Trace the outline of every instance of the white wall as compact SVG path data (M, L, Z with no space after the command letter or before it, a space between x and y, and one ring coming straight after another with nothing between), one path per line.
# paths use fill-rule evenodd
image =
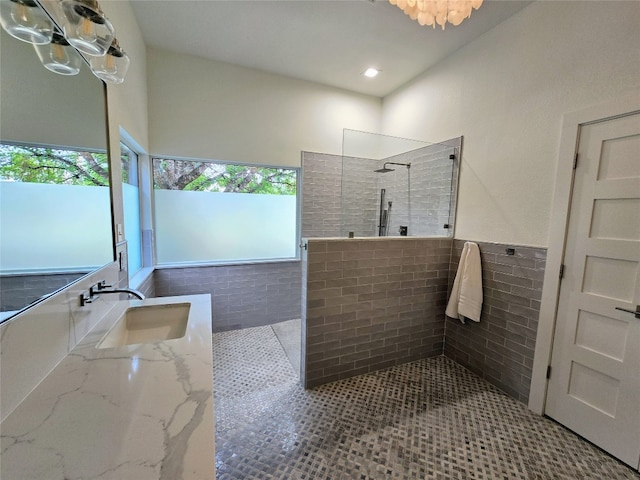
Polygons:
M381 99L352 93L334 88L186 55L153 49L148 49L148 77L150 144L152 154L177 157L299 167L302 150L337 154L341 154L343 128L376 132L380 130Z
M121 46L132 61L124 83L119 85L108 84L108 101L111 135L118 140L118 128L123 128L143 150L147 151L149 144L147 96L147 69L146 46L129 1L117 0L101 0L100 4L105 13L116 28L116 35Z
M640 88L640 2L586 1L547 1L533 3L519 13L422 75L408 85L384 99L382 127L385 134L436 141L462 135L464 139L456 233L456 238L494 242L546 246L562 115Z
M109 134L109 145L111 158L112 192L113 208L112 208L114 232L123 232L122 236L116 235L116 243L127 239L127 233L124 229L123 187L121 182L122 174L120 155L121 130L126 132L129 145L139 153L143 154L149 151L149 137L147 95L147 69L146 46L129 0L101 0L100 4L103 10L114 26L119 43L130 59L131 63L124 83L119 85L107 84L107 99ZM121 275L126 278L125 271Z
M5 141L106 150L105 136L106 124L102 82L94 76L86 65L82 65L80 74L73 76L64 76L53 73L43 67L32 45L9 36L4 30L0 28L0 57L1 61L0 76L0 138Z

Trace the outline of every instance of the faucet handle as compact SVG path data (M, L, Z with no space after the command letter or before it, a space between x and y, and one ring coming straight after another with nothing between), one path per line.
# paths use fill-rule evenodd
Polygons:
M89 297L97 296L97 294L101 291L112 287L112 285L107 285L105 281L106 280L102 280L89 287Z
M97 299L98 297L92 290L92 288L89 289L91 290L83 292L80 296L80 306L83 307L90 303L91 303Z
M111 288L114 286L112 285L108 285L105 280L101 280L93 286L97 290L99 291L104 289Z

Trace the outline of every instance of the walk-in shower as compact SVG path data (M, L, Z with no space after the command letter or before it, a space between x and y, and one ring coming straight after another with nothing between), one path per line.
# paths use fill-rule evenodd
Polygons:
M360 237L383 236L451 236L453 232L459 161L462 141L461 137L437 144L345 129L343 139L341 190L340 235Z

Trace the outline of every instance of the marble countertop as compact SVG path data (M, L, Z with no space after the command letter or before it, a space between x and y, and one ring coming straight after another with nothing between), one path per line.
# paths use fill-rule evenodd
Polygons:
M1 454L0 461L0 478L14 480L39 479L155 479L215 479L212 361L211 306L209 294L117 302L114 308L31 393L0 425ZM100 349L95 347L126 307L144 304L160 304L168 302L191 302L186 334L182 338L155 343Z

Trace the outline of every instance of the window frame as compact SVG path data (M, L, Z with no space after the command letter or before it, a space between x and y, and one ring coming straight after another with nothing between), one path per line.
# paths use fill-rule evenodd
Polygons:
M129 165L129 176L134 173L135 184L131 182L131 177L126 183L123 177L124 170L121 173L121 181L123 185L123 194L122 198L123 204L123 220L125 224L124 235L124 239L127 243L127 274L129 282L145 268L145 249L143 239L143 227L142 229L144 207L142 202L143 200L141 193L142 185L141 164L140 160L141 154L134 148L130 145L129 141L121 136L120 141L120 163L122 166L125 150L130 161L132 155L135 159L135 168L132 172L131 165ZM138 235L140 240L139 244L140 250L138 253L140 258L140 266L135 272L131 272L129 260L131 257L131 248L132 244L126 226L126 211L124 205L124 183L137 187L138 223L137 221Z
M260 264L296 262L301 260L300 244L301 240L302 170L300 166L279 165L225 161L209 159L197 159L173 156L155 155L149 155L151 197L154 237L154 269L186 268L193 267L226 266ZM157 263L157 216L155 196L155 184L153 164L157 160L169 160L199 163L210 163L218 165L225 165L292 170L295 174L295 226L294 255L290 257L258 258L254 258L231 260L217 260L186 262Z
M142 268L131 276L127 271L128 283L131 288L140 288L143 283L152 275L155 268L155 254L153 242L154 235L153 228L153 190L151 186L151 173L149 156L145 149L121 126L119 129L119 140L118 145L124 144L127 148L135 153L138 159L137 171L138 179L140 218L142 257ZM115 161L120 162L121 155L116 160ZM124 208L122 208L122 214L124 217Z

